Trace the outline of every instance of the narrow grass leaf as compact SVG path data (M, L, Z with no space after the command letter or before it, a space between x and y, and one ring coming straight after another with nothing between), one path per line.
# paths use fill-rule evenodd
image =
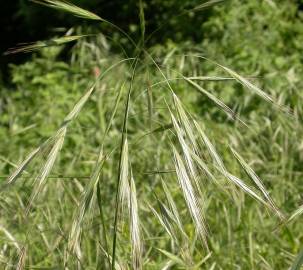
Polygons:
M176 264L183 267L186 267L186 265L184 261L182 260L177 256L165 250L161 249L158 248L158 250L162 253L168 258Z
M236 80L232 77L212 76L193 76L192 77L188 77L186 78L190 80L205 81L231 81Z
M193 130L186 112L183 107L178 97L173 92L173 98L176 110L177 110L180 122L182 124L183 128L187 135L189 139L192 146L197 153L198 149L196 141Z
M131 233L132 253L133 269L138 270L142 269L142 245L140 233L140 224L138 212L138 207L136 190L135 183L133 177L131 177L130 180L130 204L129 202L130 208L130 219Z
M224 110L227 114L228 115L233 119L237 119L239 120L236 116L235 112L224 103L212 94L211 93L207 91L198 84L190 79L184 77L185 82L186 81L193 86L201 93L204 95L205 95L217 105ZM242 120L241 122L243 123Z
M102 158L96 166L97 166L94 170L92 175L87 186L86 186L79 205L73 219L73 222L68 241L68 249L73 252L75 252L76 248L79 244L80 237L81 233L81 228L85 214L91 207L94 200L96 188L97 188L99 178L102 167L106 158L104 157Z
M108 253L109 255L109 250L107 236L106 222L104 214L103 205L103 199L101 195L101 188L100 181L98 181L97 186L97 201L100 214L100 221L102 228L102 233L101 240L103 244L104 242L104 247L107 255ZM106 255L107 261L107 266L103 265L103 267L110 267L111 263L108 257ZM98 179L100 177L99 175ZM105 262L104 263L105 265Z
M161 184L162 182L162 187L164 191L166 198L167 201L169 205L171 211L173 215L175 221L181 233L186 236L186 234L183 228L183 227L179 213L176 205L171 194L168 187L162 179Z
M299 216L303 214L303 205L302 205L296 210L295 210L293 214L288 218L287 223L295 219Z
M170 124L166 124L152 130L151 131L144 134L140 136L139 137L136 141L135 144L138 144L141 140L147 136L148 136L155 133L160 133L170 129L173 128L173 124L171 122Z
M106 21L97 15L91 12L76 6L76 5L73 4L63 0L30 0L36 3L44 5L48 7L52 8L69 13L73 14L75 16L91 20L93 20Z
M190 153L193 159L197 165L199 167L205 172L207 176L211 178L213 180L215 180L215 177L214 176L209 169L207 165L197 154L192 151Z
M38 50L46 47L63 45L63 44L77 40L83 37L85 37L85 35L78 35L76 36L67 36L58 38L50 39L51 40L38 41L33 43L21 44L15 48L12 48L8 50L5 54L10 54L24 52L30 52Z
M194 269L201 269L201 265L202 265L207 261L208 261L211 256L212 256L212 252L211 252L207 254L201 261L194 265Z
M303 249L302 249L297 256L292 266L291 266L290 270L300 270L302 265L303 265Z
M107 252L107 251L103 249L102 245L100 245L100 248L105 255L109 261L111 264L112 262L112 258ZM121 266L122 265L118 263L116 259L114 267L115 270L125 270L125 268Z
M215 65L221 68L227 72L232 77L245 87L251 90L263 99L271 103L276 106L283 111L289 114L293 114L292 110L286 106L278 104L278 102L272 97L260 88L253 84L248 80L231 69L220 64L208 58L204 57L200 55L190 55L192 56L209 61Z
M196 166L193 160L191 153L199 153L198 145L195 138L193 129L189 119L186 112L183 107L178 97L173 93L173 97L176 110L178 114L178 118L181 125L180 127L178 124L172 113L171 115L172 121L176 131L179 142L182 148L188 170L189 171L191 180L194 182L196 190L197 190L200 198L203 198L203 194L201 190L200 185L197 180Z
M170 237L173 242L177 242L177 239L176 234L173 229L173 227L168 218L169 214L168 216L166 209L162 203L157 199L157 203L158 203L161 214L161 216L150 204L149 207L162 226Z
M168 207L162 202L158 199L157 198L158 202L159 208L164 221L167 223L173 233L175 240L175 241L177 244L179 240L178 237L179 235L176 230L174 224L177 224L177 220L176 220L175 216L169 207Z
M207 228L203 214L198 198L196 197L195 192L190 180L183 162L181 157L173 145L174 160L176 169L177 177L185 199L187 205L192 218L195 224L198 235L200 236L206 249L208 250L207 237Z
M216 150L214 146L210 141L204 132L195 120L194 122L196 127L209 152L216 164L215 168L224 176L229 180L236 185L246 193L248 194L265 205L271 208L266 201L265 201L255 192L240 179L232 174L228 172L222 160Z
M41 149L42 148L38 147L29 154L25 159L17 168L11 175L8 179L5 186L13 184L26 168L28 165L33 159L41 150Z
M229 68L212 61L214 63L218 66L225 70L229 75L233 77L241 84L245 87L251 90L263 99L271 103L276 106L282 110L287 113L292 114L292 113L291 109L285 106L278 104L278 102L272 97L260 88L253 84L245 78Z
M122 149L121 160L121 168L120 177L119 184L120 182L119 191L119 199L122 212L124 212L125 206L125 204L129 204L130 200L129 195L130 197L130 190L128 178L129 178L128 149L128 142L126 138Z
M254 171L245 161L232 147L230 147L232 151L232 152L239 162L246 172L258 187L263 194L266 199L273 210L279 217L283 219L284 218L283 215L276 205L272 198L270 197L269 193L266 189L260 178L258 177Z
M227 178L227 179L231 181L235 184L246 193L252 197L253 198L264 204L265 206L269 206L266 201L265 201L255 192L240 179L232 174L228 172L225 172L221 171L221 173L225 175Z
M192 10L197 11L205 9L213 6L217 4L219 4L225 1L226 0L211 0L209 1L208 1L193 8Z
M28 206L26 212L27 215L34 200L44 185L45 181L53 167L53 166L62 147L66 133L66 127L64 127L59 130L58 131L55 137L56 139L54 144L50 152L44 165L39 174L35 180L35 186L30 198Z
M208 149L209 152L214 161L215 161L221 170L225 173L227 172L227 171L222 160L221 159L214 146L210 141L208 137L207 137L205 133L196 121L194 119L194 123L199 135L201 136L202 140Z
M21 249L15 237L4 227L0 224L0 231L2 231L5 235L9 241L7 241L7 243L10 242L15 246L18 251L21 251Z
M25 269L26 257L26 249L27 248L23 247L20 252L19 257L18 263L16 269L17 270L21 270Z
M152 120L154 108L153 101L153 95L152 88L149 81L148 80L147 94L148 110L149 114L150 128L151 130L152 126Z
M124 83L120 88L120 89L117 95L115 100L114 107L113 109L109 120L105 131L102 137L101 141L101 145L99 151L99 156L98 160L101 160L102 158L103 148L106 136L107 136L110 129L114 120L117 110L118 106L120 102L121 98L124 88ZM98 164L98 161L97 162Z
M186 161L186 164L189 170L191 175L195 178L196 173L195 171L194 164L192 160L191 156L189 152L189 148L184 138L184 134L185 135L183 131L180 127L176 119L172 113L171 112L171 116L172 122L176 131L179 142L182 148L183 153Z
M77 117L83 106L86 102L94 90L95 89L95 85L93 85L80 99L76 104L71 111L65 118L63 123L65 123L62 125L65 125L73 120Z
M219 64L218 65L231 75L233 77L244 86L252 90L258 95L267 101L272 102L270 103L275 103L272 97L259 88L237 73L229 68L226 67Z

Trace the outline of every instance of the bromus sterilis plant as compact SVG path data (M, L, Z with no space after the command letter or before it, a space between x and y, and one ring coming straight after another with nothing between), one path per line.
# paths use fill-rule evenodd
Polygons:
M32 184L32 188L22 219L29 223L35 222L36 214L51 223L52 209L40 210L38 199L45 195L45 190L58 187L48 180L73 126L100 86L115 91L107 91L100 99L100 115L105 118L101 137L98 142L99 148L88 178L81 182L75 177L74 182L61 189L70 200L72 214L67 217L63 216L57 232L60 238L49 240L41 235L49 252L58 254L47 261L37 262L31 253L30 246L26 246L30 231L22 241L24 248L18 247L17 269L52 267L60 269L199 269L203 266L214 269L217 261L212 261L213 251L217 248L214 240L220 232L213 236L208 211L216 199L214 192L228 197L234 207L240 212L246 194L284 222L285 217L267 188L250 164L238 152L233 145L228 152L248 176L250 183L228 168L224 160L224 155L216 148L216 140L210 137L211 132L203 121L203 116L190 112L182 97L179 89L181 85L189 93L203 96L227 115L229 120L240 124L241 129L249 128L237 113L206 87L205 83L211 81L227 83L231 82L238 83L282 111L290 111L263 90L233 70L203 56L195 54L181 54L182 67L178 70L169 66L170 58L177 57L173 49L160 61L146 45L150 37L146 37L145 4L142 0L138 1L138 10L140 25L140 38L137 43L122 29L99 16L65 1L51 0L35 0L35 2L84 19L96 21L107 25L117 31L133 45L133 55L121 57L119 61L112 64L111 59L106 59L108 66L97 76L88 89L75 105L52 136L30 153L11 175L3 186L4 190L13 189L24 171L40 156L44 154L46 158ZM88 33L82 35L66 36L30 44L24 44L8 52L28 52L51 46L56 46L75 41L81 41L94 37ZM199 61L208 61L225 72L230 77L225 77L220 74L216 76L207 76L203 74L181 70L189 63L194 62L199 65ZM197 12L224 1L210 1L200 4L187 11ZM66 212L65 207L58 197L58 211ZM302 213L301 207L289 218L289 222ZM52 246L49 241L55 242Z

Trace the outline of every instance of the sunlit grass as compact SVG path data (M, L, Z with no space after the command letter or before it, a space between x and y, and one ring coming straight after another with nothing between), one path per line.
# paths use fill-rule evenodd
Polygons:
M277 106L276 113L288 119L284 112L289 110L264 90L233 70L213 61L210 62L230 75L224 78L221 74L206 76L200 63L201 57L196 55L174 55L169 52L156 61L153 53L143 47L145 35L144 7L141 1L139 7L141 31L141 40L134 49L136 56L113 61L110 54L96 62L102 69L99 75L86 80L88 88L77 101L68 102L70 110L61 120L61 124L41 145L33 145L23 161L14 162L19 164L3 184L1 207L5 209L1 229L10 246L1 252L1 261L8 266L12 265L17 269L52 267L71 269L199 269L258 268L257 262L262 265L262 269L272 269L274 257L268 255L274 253L263 249L262 243L276 237L274 251L281 240L273 231L277 228L287 234L294 246L298 246L296 236L285 228L301 216L302 206L292 212L284 208L282 194L285 189L279 182L269 181L261 175L271 174L269 178L273 179L277 172L264 169L260 175L254 167L259 168L258 161L253 162L262 145L251 141L257 131L250 128L251 121L245 124L239 111L225 103L218 93L208 88L207 83L229 83L244 87L260 98L260 104L270 104L268 111ZM65 2L46 0L36 2L88 19L103 21L99 16ZM193 104L199 98L206 98L209 112L203 114L196 113ZM296 261L291 254L283 250L287 262L282 265L298 265L302 261L300 252ZM211 119L213 111L223 113L225 123L222 127ZM170 60L177 62L182 59L183 72L178 71L178 64L170 65ZM196 8L200 9L223 1L210 1ZM51 178L51 172L63 171L63 177ZM76 152L79 137L83 137L80 154ZM21 178L26 169L33 173L31 178ZM75 174L69 179L64 179L64 174L71 171ZM85 38L78 41L84 43L83 52L89 43ZM274 141L281 131L277 129L271 137ZM39 49L37 47L22 48L26 50ZM8 218L14 209L12 220ZM299 251L292 249L293 255Z

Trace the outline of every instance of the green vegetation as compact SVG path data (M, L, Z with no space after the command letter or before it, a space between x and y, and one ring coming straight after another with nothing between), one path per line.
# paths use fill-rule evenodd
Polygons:
M127 9L130 14L136 14L138 23L130 27L134 32L119 28L103 17L101 12L96 14L65 2L53 0L34 0L39 3L87 20L86 25L74 27L67 35L13 48L11 52L33 51L31 60L19 65L10 65L11 84L0 87L0 170L1 174L0 261L1 269L267 269L300 269L303 261L302 189L303 148L301 76L303 70L301 48L303 40L302 15L295 1L276 3L272 0L188 2L178 6L183 17L171 5L177 1L163 1L163 8L175 15L149 40L149 36L161 23L150 18L148 1L131 1ZM110 28L116 35L98 33L98 23L102 29ZM161 10L162 1L153 0L150 5ZM186 16L192 17L199 26L186 24ZM173 30L179 33L175 40L169 38ZM199 38L187 40L197 30ZM204 9L207 13L202 21Z

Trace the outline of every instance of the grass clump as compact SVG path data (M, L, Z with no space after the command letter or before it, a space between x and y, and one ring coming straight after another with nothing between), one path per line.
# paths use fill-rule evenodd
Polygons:
M29 86L51 91L46 85L51 77L53 85L65 86L51 94L37 92L38 99L27 95L32 105L42 104L27 126L16 129L10 120L6 135L16 133L11 140L19 146L28 138L39 146L34 151L27 142L23 162L15 159L13 153L7 156L4 170L12 165L17 168L9 169L11 176L4 182L5 194L0 202L3 214L1 230L8 244L1 251L1 262L5 267L26 268L82 269L217 269L241 268L246 269L282 269L294 265L292 269L299 269L302 255L293 256L299 252L300 226L293 221L302 213L302 206L289 217L279 183L273 181L281 169L273 166L275 161L268 160L271 171L262 162L265 144L272 140L277 148L276 139L287 141L282 133L286 119L284 103L251 82L249 78L238 73L201 55L191 54L175 47L163 53L156 48L148 49L145 45L147 41L143 1L139 1L140 41L134 44L133 57L126 56L124 50L119 56L111 54L104 36L81 35L74 48L71 64L59 63L70 80L61 75L57 77L53 75L55 64L38 56L28 65L13 68L19 72L13 80L22 88L21 81L30 80ZM213 83L246 88L263 100L275 105L280 111L274 110L282 119L277 129L267 115L250 118L231 102L212 89ZM112 25L97 15L65 2L46 0L37 2L80 17ZM64 103L50 115L45 115L45 127L51 121L51 130L39 133L45 110L57 100ZM41 60L49 64L48 79L42 75ZM210 1L195 7L199 10L223 1ZM26 78L25 73L33 68L40 78ZM213 66L212 74L205 76L203 66L206 61L206 68ZM45 47L47 43L33 47L22 47L25 51ZM207 111L200 111L199 102L207 103ZM56 52L56 48L44 48L44 52ZM295 108L290 121L295 121L297 116ZM7 117L17 117L18 113L8 112ZM276 261L276 250L280 251L281 259ZM129 41L134 42L126 33L122 33ZM272 251L268 250L267 241L272 245ZM229 77L222 76L221 71L226 72ZM31 126L39 120L39 127ZM264 128L263 117L268 117ZM284 157L282 167L287 165ZM65 40L74 40L72 35ZM242 101L235 96L236 103ZM260 143L254 141L261 136ZM268 176L265 182L261 176ZM67 95L60 98L63 91ZM71 89L72 95L65 89ZM68 107L70 112L65 116Z

